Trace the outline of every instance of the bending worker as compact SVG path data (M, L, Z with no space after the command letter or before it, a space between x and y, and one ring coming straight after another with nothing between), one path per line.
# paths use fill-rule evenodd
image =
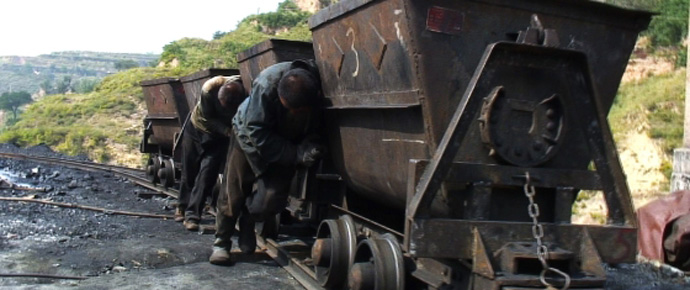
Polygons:
M184 220L183 226L188 230L198 230L199 224L206 199L211 195L219 174L224 165L232 132L232 118L235 114L239 105L247 96L239 75L232 76L216 76L203 83L201 96L190 117L191 122L187 122L183 136L183 168L181 179L179 204L175 217L176 221Z
M229 151L225 172L227 181L220 191L217 204L218 212L216 218L217 231L210 260L212 264L226 265L231 263L229 252L232 244L231 239L234 232L235 224L239 217L239 247L243 253L248 254L255 252L254 220L269 220L285 208L289 187L298 166L312 166L322 153L322 146L312 142L320 114L317 110L320 106L321 94L318 72L312 61L298 61L278 63L267 68L259 74L253 83L250 97L241 104L233 120L234 137ZM252 204L246 203L249 197Z

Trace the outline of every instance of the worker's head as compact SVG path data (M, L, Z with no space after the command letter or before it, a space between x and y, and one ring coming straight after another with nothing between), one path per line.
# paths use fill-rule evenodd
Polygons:
M313 107L318 105L320 90L320 85L313 74L303 68L296 68L288 71L280 80L278 88L278 94L282 105L293 113L304 111L308 111Z
M244 88L241 82L233 81L223 84L218 91L218 99L221 105L225 109L231 109L236 110L237 108L247 96Z

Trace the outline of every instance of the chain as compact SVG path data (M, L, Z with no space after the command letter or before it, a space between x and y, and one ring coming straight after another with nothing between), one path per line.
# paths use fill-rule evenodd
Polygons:
M560 290L565 290L569 288L570 280L570 276L560 270L549 266L547 260L549 255L548 248L543 242L544 234L543 226L537 221L540 213L538 204L533 200L536 193L534 186L531 183L529 172L525 172L525 183L523 187L525 194L529 201L528 209L528 213L532 221L532 233L537 245L537 252L536 250L537 257L541 263L543 268L540 275L540 282L549 289L558 289L547 281L545 277L548 272L553 272L562 276L566 279L563 288Z

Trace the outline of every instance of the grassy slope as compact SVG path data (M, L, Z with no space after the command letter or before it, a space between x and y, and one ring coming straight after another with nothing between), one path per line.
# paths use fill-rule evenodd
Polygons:
M57 150L71 155L84 154L97 161L119 161L113 160L112 144L123 144L127 150L136 151L141 134L140 128L132 128L132 120L141 125L142 113L143 94L139 84L140 80L179 75L183 72L172 69L150 68L137 68L106 77L93 93L85 94L50 95L27 106L17 123L5 129L0 136L0 142L12 142L22 146L30 146L43 143Z
M622 84L608 118L612 129L623 168L627 177L627 182L630 188L634 204L636 208L667 192L672 168L672 150L681 146L683 134L685 84L685 68L660 75L647 77L641 80ZM574 207L575 222L590 223L603 223L605 219L605 205L601 192L581 192Z
M638 82L631 82L622 85L613 107L609 115L611 126L615 133L616 141L621 142L622 137L631 130L644 130L649 137L657 141L663 151L670 159L674 148L681 147L683 134L685 87L685 70L681 69L667 74L649 77ZM669 179L672 169L671 164L666 164L660 169Z
M135 166L143 165L144 156L137 152L142 133L142 121L146 113L140 81L164 77L180 77L205 68L214 67L220 68L237 67L235 54L271 37L305 41L312 37L305 22L301 23L276 37L261 32L260 25L250 16L234 30L218 40L208 41L200 39L179 39L179 55L175 57L182 61L178 67L148 68L135 68L106 77L93 93L85 94L49 95L26 107L18 122L0 131L0 142L11 142L23 146L31 146L43 143L57 151L72 155L82 154L87 155L93 160ZM173 61L162 56L164 63Z

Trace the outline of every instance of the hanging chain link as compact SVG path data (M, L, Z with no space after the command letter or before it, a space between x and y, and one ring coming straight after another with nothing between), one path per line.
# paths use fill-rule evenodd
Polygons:
M548 289L559 289L547 282L545 277L548 272L553 272L562 276L565 278L565 283L561 290L565 290L569 288L570 282L570 276L560 270L549 266L547 260L549 255L548 248L543 242L544 234L543 226L537 221L540 214L538 205L534 200L536 193L535 188L531 183L529 172L525 172L525 183L523 187L525 194L529 201L528 209L528 213L532 221L532 233L537 245L537 252L536 250L537 257L541 263L543 268L540 275L540 282Z

